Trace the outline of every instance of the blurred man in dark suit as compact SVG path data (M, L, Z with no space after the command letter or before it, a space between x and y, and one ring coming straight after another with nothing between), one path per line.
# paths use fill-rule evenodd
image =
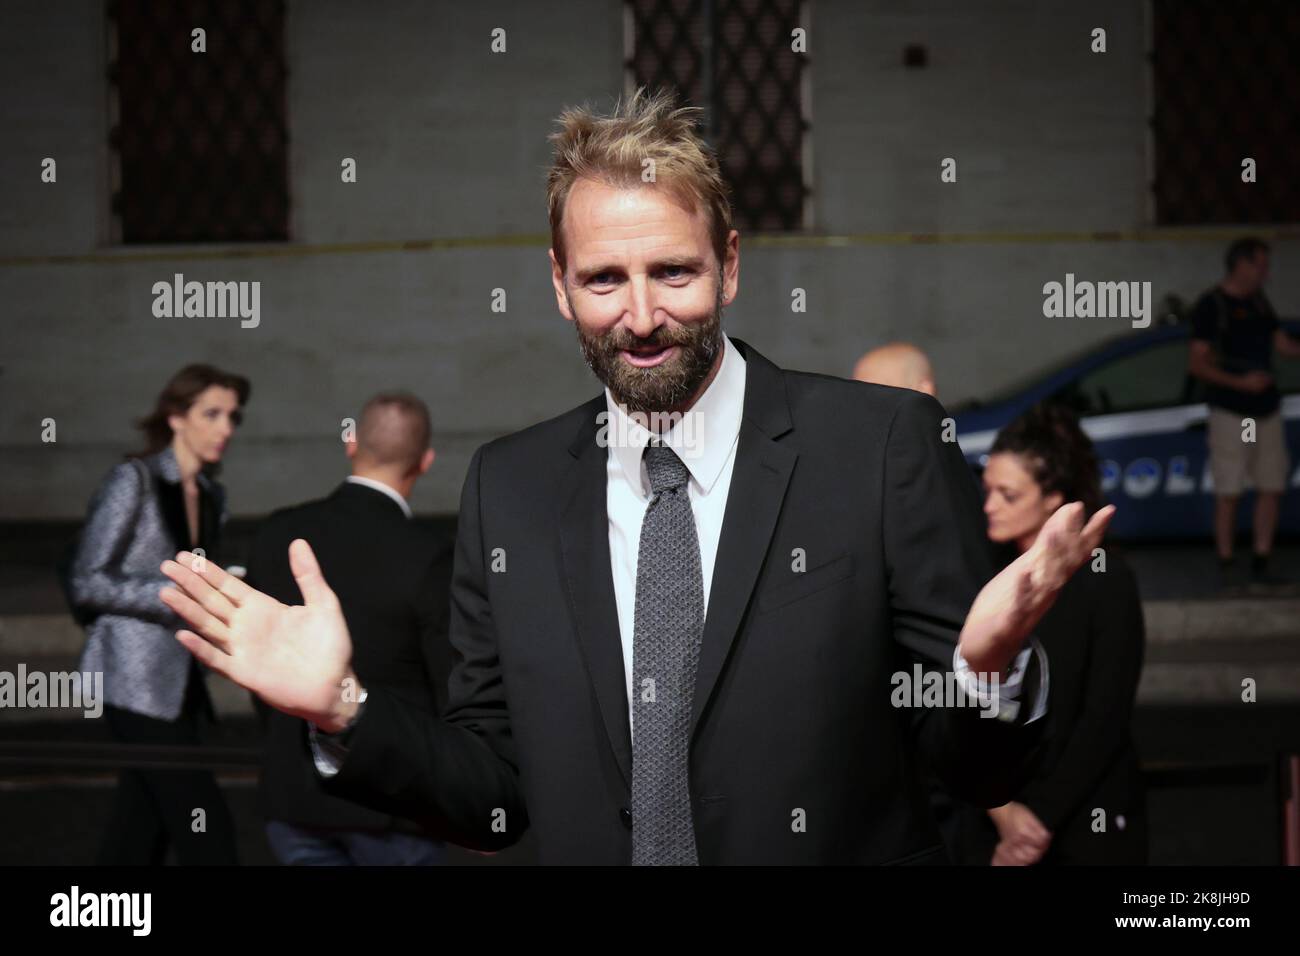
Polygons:
M302 601L287 560L288 543L299 537L309 538L335 589L354 640L353 661L363 685L381 684L420 711L436 712L445 694L451 654L445 630L452 549L412 523L408 499L415 483L434 462L428 409L418 398L404 394L374 396L364 407L353 439L344 444L353 472L329 497L273 513L259 529L249 566L248 582L290 605ZM258 703L268 730L260 790L269 839L276 856L285 864L344 865L429 865L443 862L445 845L424 835L414 824L325 793L309 750L306 723Z

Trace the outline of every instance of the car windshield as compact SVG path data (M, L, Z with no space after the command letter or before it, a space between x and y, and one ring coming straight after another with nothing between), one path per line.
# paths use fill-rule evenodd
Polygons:
M1001 404L1032 390L1061 372L1110 347L1128 336L1120 335L1087 346L1050 365L1045 369L1039 368L1008 385L1003 386L983 397L968 400L952 411L957 412Z

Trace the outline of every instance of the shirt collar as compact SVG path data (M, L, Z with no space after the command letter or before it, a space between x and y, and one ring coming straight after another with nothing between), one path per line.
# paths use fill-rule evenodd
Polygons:
M677 453L703 492L708 493L719 478L738 436L743 415L746 374L746 360L724 334L722 362L717 374L697 401L663 436L664 443ZM616 460L630 484L645 497L649 497L649 486L642 461L643 451L652 434L644 425L628 415L605 388L607 439L610 455Z
M407 519L412 517L412 511L406 499L398 492L390 486L382 482L362 476L349 475L345 481L364 486L384 494L398 504Z

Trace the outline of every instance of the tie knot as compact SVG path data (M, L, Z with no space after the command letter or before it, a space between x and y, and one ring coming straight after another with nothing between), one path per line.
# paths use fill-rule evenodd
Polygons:
M651 444L646 446L643 455L650 481L652 494L658 495L662 492L676 489L687 483L689 476L688 469L672 449L666 446Z

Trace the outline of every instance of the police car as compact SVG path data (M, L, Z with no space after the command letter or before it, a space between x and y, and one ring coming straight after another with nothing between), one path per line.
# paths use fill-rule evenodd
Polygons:
M1186 324L1159 327L1111 339L982 401L972 401L951 410L960 447L973 468L981 472L998 430L1040 401L1061 402L1076 411L1100 458L1103 494L1118 507L1110 531L1117 539L1207 537L1212 530L1213 488L1206 445L1207 408L1203 396L1203 382L1186 374L1190 329ZM1281 395L1290 466L1288 489L1283 500L1279 534L1300 535L1300 361L1275 356L1274 372ZM1249 502L1245 502L1239 518L1243 530L1250 526ZM1300 322L1282 323L1293 336L1300 336Z

